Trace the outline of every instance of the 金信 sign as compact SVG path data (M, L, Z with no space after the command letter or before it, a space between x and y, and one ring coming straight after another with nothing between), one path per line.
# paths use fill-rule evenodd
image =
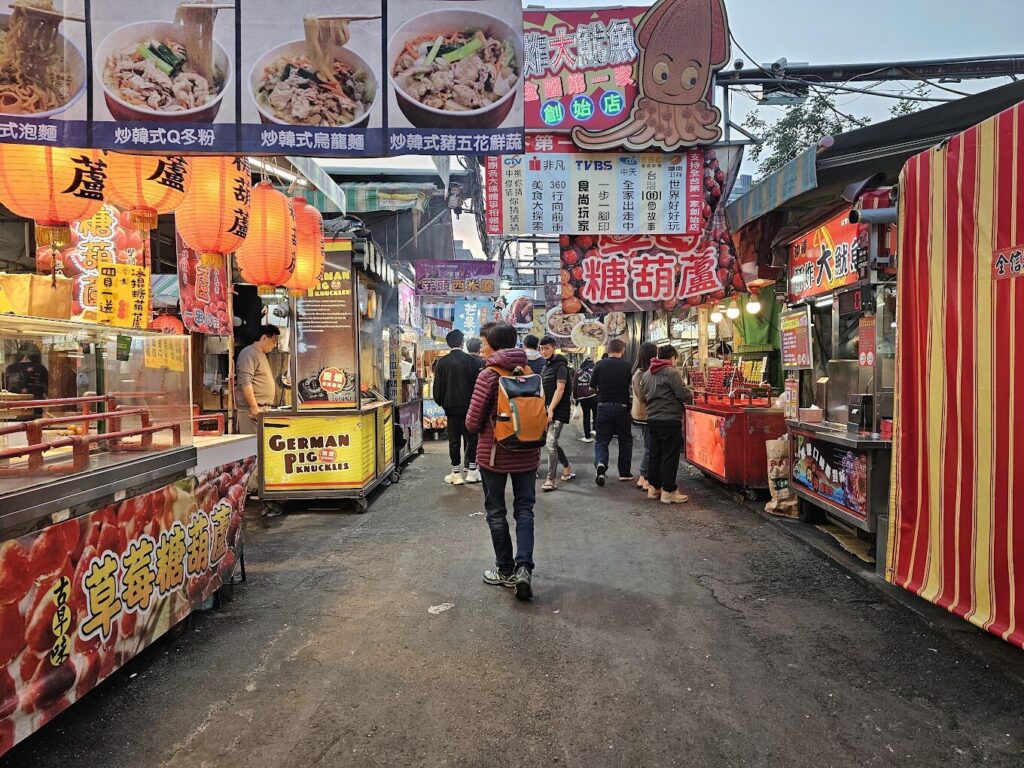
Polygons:
M682 305L696 306L707 301L723 299L729 290L744 290L730 236L720 233L705 233L699 236L561 236L561 270L560 276L562 309L565 313L627 311L670 310Z
M472 260L454 261L439 261L419 260L415 262L416 282L416 293L421 296L460 298L472 298L493 297L498 290L500 264L495 261Z
M789 299L792 303L835 292L837 289L857 284L866 274L867 267L865 255L859 245L860 226L849 222L849 212L844 212L823 225L789 243Z
M524 12L524 87L525 123L528 130L567 131L576 126L583 126L593 130L602 130L617 124L632 108L637 92L635 69L639 54L635 38L635 27L647 10L646 6L588 10L528 10Z
M782 312L780 316L780 343L783 368L787 370L813 369L813 351L811 339L811 311L809 305Z
M696 148L672 154L588 153L578 151L567 136L537 135L528 137L526 154L486 158L487 233L492 234L694 234L709 227L722 201L727 200L741 157L741 150Z
M636 27L635 40L640 53L636 77L638 92L634 105L616 124L598 132L580 125L573 129L572 136L577 145L586 150L602 150L623 149L636 152L655 148L665 151L674 151L684 147L713 144L721 138L721 111L712 104L713 74L728 63L730 51L728 24L724 0L659 0L646 13Z
M992 269L992 275L995 280L1018 277L1024 277L1024 244L1015 247L999 250L993 252Z

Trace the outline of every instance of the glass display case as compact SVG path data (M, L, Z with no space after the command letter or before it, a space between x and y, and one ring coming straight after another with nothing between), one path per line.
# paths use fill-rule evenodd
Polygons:
M19 504L11 498L41 490L31 498L32 505L51 495L66 506L73 500L58 497L64 480L87 478L102 470L109 481L112 470L135 465L118 474L140 475L139 460L152 458L159 465L170 451L193 455L189 338L66 321L0 315L0 351L3 357L0 385L0 515L17 509Z

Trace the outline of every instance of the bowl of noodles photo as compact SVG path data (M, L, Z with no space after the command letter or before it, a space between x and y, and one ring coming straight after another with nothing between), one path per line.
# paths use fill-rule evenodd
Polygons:
M344 47L338 49L329 63L333 81L321 73L313 62L306 40L296 40L273 48L256 61L250 74L250 90L262 123L347 128L365 128L377 97L377 83L370 64L355 52Z
M64 112L80 99L86 88L87 72L85 57L77 45L62 35L58 29L62 19L31 16L22 9L15 8L10 14L0 14L0 114L47 118ZM45 9L53 9L52 4L44 1L33 3Z
M388 44L388 78L401 111L414 127L433 129L442 128L493 129L501 125L509 115L521 86L523 53L521 28L517 31L505 20L482 12L461 9L431 11L412 18L398 27Z
M114 120L212 123L216 117L232 80L232 58L212 36L213 22L193 26L171 22L145 21L125 25L111 32L96 48L96 70L100 73L105 102ZM200 53L204 46L210 47L212 67L205 72Z

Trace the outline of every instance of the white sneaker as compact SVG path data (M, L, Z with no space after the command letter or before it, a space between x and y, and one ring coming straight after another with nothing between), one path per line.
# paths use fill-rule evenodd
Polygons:
M481 481L481 476L479 470L468 470L466 474L464 482L467 484L480 483Z
M582 437L578 439L581 442L587 443L591 443L595 442L593 437L587 438L589 437Z
M453 471L448 475L444 478L444 482L448 484L455 485L463 485L465 481L464 481L460 472Z

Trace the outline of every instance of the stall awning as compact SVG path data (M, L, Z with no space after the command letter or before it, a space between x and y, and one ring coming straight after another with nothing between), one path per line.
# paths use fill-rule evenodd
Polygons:
M817 187L816 147L811 147L779 169L773 172L744 195L727 207L727 217L732 229L737 230L743 226L778 208L791 199Z
M421 214L425 212L432 196L439 190L432 184L379 183L345 183L338 185L344 194L349 213L363 213L385 211L417 211Z

